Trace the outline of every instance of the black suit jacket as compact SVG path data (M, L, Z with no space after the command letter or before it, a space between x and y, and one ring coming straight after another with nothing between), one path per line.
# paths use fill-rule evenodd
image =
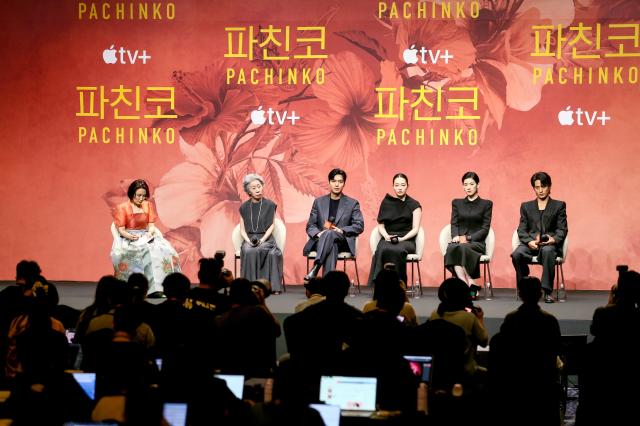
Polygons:
M566 202L550 199L549 200L542 216L542 223L540 220L540 215L537 200L530 201L522 203L520 210L520 221L517 232L521 243L527 245L530 241L534 241L538 235L544 234L548 234L556 240L556 249L561 253L564 240L568 234L568 230L566 208Z
M343 194L341 197L336 216L334 222L336 226L342 230L352 255L355 255L355 238L364 231L364 221L358 201ZM328 220L330 204L330 196L326 195L315 199L310 214L306 228L306 231L310 239L306 244L303 250L303 255L306 256L313 250L316 242L315 236L323 230L324 223Z
M452 237L463 235L467 236L470 241L483 243L489 233L492 216L492 209L493 205L492 201L478 198L472 202L466 198L462 199L455 199L452 201L451 232Z

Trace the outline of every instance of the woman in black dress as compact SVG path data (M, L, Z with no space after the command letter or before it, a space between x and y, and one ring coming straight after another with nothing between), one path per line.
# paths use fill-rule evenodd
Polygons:
M247 174L243 180L243 186L250 199L242 204L239 209L241 217L240 224L240 231L244 241L241 247L241 276L253 282L261 278L269 280L274 294L279 294L282 289L282 252L277 246L272 234L275 227L275 215L277 204L263 196L264 179L260 175L254 174Z
M393 263L396 267L401 279L406 283L407 279L406 268L406 256L410 253L415 253L416 249L415 238L419 231L421 220L421 206L419 202L407 195L408 179L406 175L399 173L393 177L394 196L387 194L381 203L377 219L379 231L382 237L378 244L372 260L371 270L368 281L371 286L375 278L380 271L384 269L384 264Z
M475 283L475 279L480 277L479 262L486 249L485 241L490 229L493 203L489 200L481 199L478 194L479 183L480 179L475 172L466 172L462 178L462 182L466 197L462 199L454 199L452 203L451 228L451 241L448 245L445 257L445 266L456 276L468 284L474 297L480 288Z

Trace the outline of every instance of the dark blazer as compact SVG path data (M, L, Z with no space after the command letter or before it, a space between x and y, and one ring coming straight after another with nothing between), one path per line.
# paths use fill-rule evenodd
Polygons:
M522 203L520 210L520 220L517 232L521 243L526 245L531 241L535 240L538 234L547 234L553 237L556 241L556 248L560 253L562 250L562 246L568 232L566 209L566 203L558 200L554 200L550 198L542 216L542 224L540 221L540 214L538 208L537 200L530 201Z
M451 232L452 237L463 235L467 236L470 241L483 243L489 233L492 215L492 209L493 205L492 201L479 198L473 201L469 201L466 197L462 199L455 199L452 201Z
M339 228L344 231L344 235L352 255L355 255L355 238L364 231L364 221L358 201L343 194L340 201L334 223ZM328 218L330 205L330 195L326 195L315 199L310 214L306 228L307 234L310 238L305 245L303 251L303 255L307 255L312 251L316 241L315 236L322 231L324 224Z

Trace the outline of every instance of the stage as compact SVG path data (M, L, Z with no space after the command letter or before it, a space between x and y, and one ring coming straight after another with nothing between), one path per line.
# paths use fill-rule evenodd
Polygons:
M550 304L541 304L542 308L555 316L559 321L561 329L563 335L584 334L589 334L589 328L594 310L598 307L606 304L608 299L608 291L568 291L567 301ZM515 297L515 289L494 289L494 297L490 300L479 299L475 304L482 307L485 313L485 324L491 337L498 331L505 315L518 307L520 303ZM56 281L56 285L60 295L60 304L64 304L77 309L82 309L92 303L96 282L78 282ZM279 295L272 295L267 300L267 305L282 324L285 318L293 313L296 305L305 299L304 288L299 285L287 285L287 291ZM437 287L424 287L422 296L418 298L411 298L410 302L414 307L421 323L425 321L432 311L436 309L438 304L437 293ZM372 290L362 286L360 294L351 292L345 301L350 304L360 309L371 297ZM286 346L283 334L277 341L278 357L286 352ZM0 282L0 289L12 283L6 282ZM150 300L154 303L161 303L161 300Z

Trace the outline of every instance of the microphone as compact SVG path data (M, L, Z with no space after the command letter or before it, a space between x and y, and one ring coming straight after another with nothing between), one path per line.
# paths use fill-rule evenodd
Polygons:
M328 218L328 222L332 223L333 224L335 220L335 217L332 216Z
M547 243L548 242L550 237L549 236L548 234L542 234L540 238L540 242L545 243Z

